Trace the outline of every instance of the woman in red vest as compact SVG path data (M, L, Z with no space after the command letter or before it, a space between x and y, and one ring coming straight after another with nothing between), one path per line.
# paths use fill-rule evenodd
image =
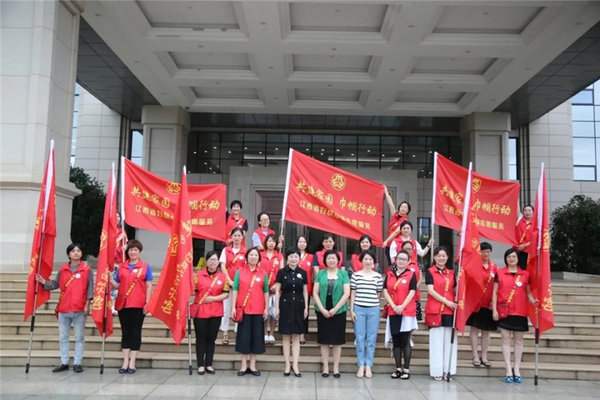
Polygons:
M237 227L232 230L231 239L232 237L232 243L224 248L223 249L219 258L221 271L226 277L228 281L229 287L233 287L233 279L237 270L245 264L245 258L246 250L243 244L244 232L241 228ZM230 322L230 316L232 306L231 295L224 300L224 317L221 321L220 329L223 333L221 343L226 346L229 342L228 334Z
M260 268L261 255L258 248L254 247L246 251L246 264L236 272L232 289L232 302L235 306L231 309L231 318L235 320L239 313L242 313L241 321L239 322L236 337L235 351L241 354L241 368L236 375L240 376L251 374L259 377L261 372L256 369L256 355L265 353L264 330L263 320L266 320L268 312L267 308L269 295L268 275Z
M358 245L357 253L353 253L351 261L352 262L351 269L351 273L357 272L363 270L363 265L360 259L361 254L365 251L372 250L372 241L369 235L364 234L359 238ZM378 272L379 268L376 264L374 270Z
M411 221L403 221L400 225L398 232L401 236L395 234L389 237L384 241L384 246L391 242L390 247L390 255L391 259L395 259L396 254L401 248L402 244L406 241L412 241L414 251L411 255L411 263L417 263L417 256L423 257L428 253L434 242L433 238L431 238L425 248L423 249L418 241L411 239L413 228Z
M492 311L493 317L501 331L502 343L502 351L506 369L504 379L506 383L523 383L520 371L520 367L523 350L523 342L524 332L528 331L527 310L527 301L535 305L538 301L532 297L529 287L530 281L528 272L519 268L518 264L519 258L516 250L511 248L504 253L506 268L498 269L492 297ZM514 367L511 368L510 358L511 348L511 339L514 340Z
M410 259L410 255L406 251L402 250L396 256L395 264L392 264L386 274L384 285L383 293L386 300L391 334L393 342L393 352L397 369L391 375L391 379L410 379L410 374L411 347L410 342L412 330L417 329L416 308L414 300L415 294L417 290L417 278L415 273L408 268ZM402 364L402 358L404 358L404 364Z
M216 373L212 366L215 347L215 342L220 324L224 313L223 300L227 298L229 294L229 287L227 277L223 272L219 270L219 259L216 251L209 251L206 255L206 268L197 271L195 278L196 288L196 293L194 302L190 309L191 317L193 318L196 338L196 350L198 370L198 374L202 375L206 372L210 374Z
M313 259L313 276L316 276L320 270L326 269L327 267L324 261L324 255L327 251L332 250L336 250L335 242L333 234L329 233L324 233L322 240L322 249L316 252ZM343 255L341 251L337 251L338 255L338 269L341 269L343 266Z
M401 202L396 210L393 199L392 199L386 186L384 186L385 191L384 191L390 214L390 220L388 224L387 234L386 237L393 239L399 232L399 228L401 223L408 220L408 215L411 210L410 204L406 201ZM391 264L393 263L392 259L390 258L389 247L386 247L386 255L388 258L388 263Z
M297 247L300 253L299 267L306 272L307 278L307 289L308 297L307 308L311 307L310 306L311 298L313 291L314 280L313 271L313 255L307 252L307 247L308 243L306 237L300 234L297 239ZM304 335L308 333L309 323L309 317L304 320L305 325L304 329L304 333L300 337L300 344L305 344L306 340Z
M421 267L417 261L413 261L412 255L414 251L414 246L412 241L404 241L401 246L402 250L408 253L410 257L409 263L407 269L415 273L417 281L417 286L415 296L414 295L416 310L416 315L417 321L422 321L423 317L420 299L421 301L421 294L420 290L422 282L422 278Z
M487 356L491 332L497 329L496 324L493 319L491 307L493 288L495 279L497 272L497 267L491 260L492 247L490 243L486 242L482 242L480 246L482 262L482 268L478 271L480 274L480 282L484 284L482 296L479 304L472 313L466 323L470 328L470 340L473 357L472 363L475 367L480 366L491 367L491 363L488 361ZM481 359L478 353L479 332L481 332Z
M123 226L120 213L116 213L117 224L116 243L114 261L114 265L116 268L120 264L125 261L124 253L128 240L127 234L123 228ZM114 307L115 300L117 295L117 290L113 288L111 291L112 300L113 304L112 308L112 312L115 316L117 313Z
M531 220L533 215L534 208L530 205L524 205L522 212L522 218L519 219L515 230L516 234L517 246L516 248L519 260L518 264L522 269L526 269L529 256L529 254L535 254L535 246L532 245L535 238L535 230Z
M110 279L112 286L119 290L115 304L122 330L121 347L123 358L123 364L119 370L119 374L132 374L136 372L136 358L141 346L141 331L146 312L146 306L152 292L152 274L150 265L141 260L140 255L144 245L139 241L134 239L129 241L126 248L127 260L119 266L117 276Z
M261 252L261 259L260 266L267 275L268 276L269 290L268 313L267 318L264 323L264 327L265 335L264 340L266 344L275 344L275 339L274 337L276 322L275 286L277 274L282 265L282 256L276 248L276 238L274 234L268 234L262 246L266 249Z
M453 312L456 307L455 298L455 280L454 271L446 267L448 259L448 252L445 247L439 246L433 251L435 264L424 273L428 292L428 296L425 311L426 315L425 323L429 328L429 351L430 375L435 380L450 379L448 374L452 375L456 374L457 343L451 347L451 340L453 328ZM451 369L448 371L449 363Z
M242 228L244 236L248 229L248 222L246 218L241 215L242 203L238 200L233 200L230 205L231 213L226 213L226 229L227 235L225 245L230 245L233 241L232 236L234 228Z
M264 250L264 242L267 236L271 234L275 235L275 231L269 228L270 222L270 218L268 214L264 212L258 214L257 218L259 225L255 230L252 235L252 247L258 247L259 251Z
M73 325L75 339L74 360L73 370L78 373L84 371L81 365L84 351L84 343L85 321L86 317L91 311L90 307L94 289L93 276L90 272L90 267L83 262L81 247L73 243L68 246L66 250L69 262L61 266L54 280L46 280L40 275L36 274L36 280L43 285L44 290L53 290L60 287L60 296L56 308L56 312L59 323L59 345L61 364L52 371L59 372L69 369L69 344L70 326Z

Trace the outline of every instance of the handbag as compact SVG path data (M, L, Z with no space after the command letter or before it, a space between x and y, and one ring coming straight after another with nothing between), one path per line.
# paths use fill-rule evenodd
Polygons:
M425 318L425 325L431 328L433 327L437 327L441 326L442 314L442 313L433 314L429 313L426 313Z
M515 280L515 283L513 288L512 289L506 302L502 302L497 304L496 309L498 313L498 319L503 319L508 317L508 306L512 301L513 300L516 289L519 285L518 285L520 281L521 275L518 275Z
M239 305L236 304L235 309L236 313L235 314L235 318L232 318L234 322L238 323L242 321L244 309L249 299L251 291L253 286L256 281L256 277L254 273L252 276L252 281L244 299L243 304Z

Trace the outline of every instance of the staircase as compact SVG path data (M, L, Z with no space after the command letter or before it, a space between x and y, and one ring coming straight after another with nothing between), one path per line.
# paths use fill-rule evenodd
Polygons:
M555 327L541 336L539 347L539 377L544 378L590 380L600 380L600 283L574 283L562 281L553 281L553 290L555 313ZM25 366L30 326L30 321L23 321L23 313L27 275L20 273L1 273L0 278L0 366ZM184 369L188 367L188 342L185 338L179 347L175 345L166 326L155 318L147 315L143 328L142 346L137 362L137 368L163 368ZM54 310L58 294L56 290L49 302L38 309L31 358L31 366L54 366L59 363L57 322L54 316ZM473 367L467 330L464 337L458 336L458 374L464 376L482 376L499 377L504 375L499 332L493 333L488 358L493 364L491 368ZM413 333L414 344L411 366L411 374L428 374L428 329L421 323L418 331ZM319 347L316 343L316 318L311 308L310 319L310 331L307 337L307 343L301 346L301 371L320 371ZM86 323L86 347L84 357L84 367L100 366L101 337L89 317ZM381 319L373 369L375 373L391 373L394 367L389 349L383 348L385 321ZM121 333L118 320L115 316L114 334L106 340L105 353L105 365L108 369L121 367L120 338ZM274 345L268 345L266 353L258 357L258 368L262 370L283 371L283 360L280 336L276 335L278 342ZM218 338L214 364L215 369L238 369L240 356L234 351L234 340L228 345L221 345ZM357 367L352 324L348 321L346 337L347 343L343 347L340 370L344 372L355 372ZM525 377L533 377L535 349L533 328L525 335L525 346L521 371ZM192 344L193 366L195 367L195 350ZM230 331L230 338L235 339L235 334ZM422 290L423 300L427 296Z

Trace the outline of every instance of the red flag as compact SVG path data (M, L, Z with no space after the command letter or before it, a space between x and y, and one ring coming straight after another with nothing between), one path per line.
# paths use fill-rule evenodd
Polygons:
M109 275L114 268L114 256L117 244L117 220L116 183L114 173L114 163L112 164L111 174L105 204L103 223L100 240L100 248L98 258L95 288L92 309L92 317L101 335L104 333L103 324L104 317L106 314L106 337L111 336L113 329L112 298L110 294L110 290Z
M56 236L55 171L54 140L51 140L49 154L42 182L35 222L34 233L31 254L29 265L29 272L24 313L24 321L30 316L36 308L48 301L50 297L50 292L43 289L41 284L37 283L35 278L38 273L46 280L50 279L53 268L55 240ZM34 301L36 290L37 288L37 299Z
M546 177L543 162L537 192L534 213L532 219L536 225L537 233L537 257L526 265L530 276L530 289L533 297L539 300L538 310L539 314L539 333L549 330L554 326L553 306L551 284L550 256L549 251L550 246L548 197L547 194ZM536 317L536 306L532 305L528 302L528 314L534 328L538 328Z
M472 169L471 164L468 172L467 185L465 189L466 194L464 203L461 233L459 251L459 271L457 281L457 305L455 326L457 330L463 332L467 321L471 313L477 309L483 292L482 288L483 282L479 282L480 270L482 263L479 238L479 233L477 227L473 222L476 218L475 212L472 207L474 198L473 191Z
M155 317L163 321L171 330L173 338L178 345L185 335L188 303L193 290L193 270L192 227L190 217L190 207L184 206L189 204L188 190L185 167L182 174L182 182L171 230L171 237L168 245L166 257L157 286L151 297L148 306L148 311Z
M361 235L368 234L372 239L374 245L382 245L382 211L384 191L383 185L350 173L314 159L290 148L282 219L305 225L355 239L359 239Z
M123 188L122 192L123 212L122 218L128 224L137 228L169 233L179 197L180 185L174 182L170 182L144 169L127 159L123 159ZM226 186L222 184L212 184L210 185L189 185L188 190L190 206L192 233L194 237L221 241L225 241L226 235Z
M481 236L512 245L516 244L515 226L518 213L518 200L520 184L498 180L474 172L472 173L473 203L471 209L476 213L473 221L477 227ZM463 167L436 153L434 161L433 214L433 223L457 230L461 228L466 185L468 170Z

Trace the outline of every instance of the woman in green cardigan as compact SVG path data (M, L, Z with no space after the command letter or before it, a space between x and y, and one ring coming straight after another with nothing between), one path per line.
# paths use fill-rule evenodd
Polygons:
M346 271L338 268L338 264L340 260L339 255L335 250L329 250L324 253L322 262L327 268L319 271L314 282L313 293L317 318L318 334L318 341L320 345L323 368L322 377L329 377L329 348L333 348L333 377L340 378L339 365L342 347L345 341L347 301L350 295L350 281Z

